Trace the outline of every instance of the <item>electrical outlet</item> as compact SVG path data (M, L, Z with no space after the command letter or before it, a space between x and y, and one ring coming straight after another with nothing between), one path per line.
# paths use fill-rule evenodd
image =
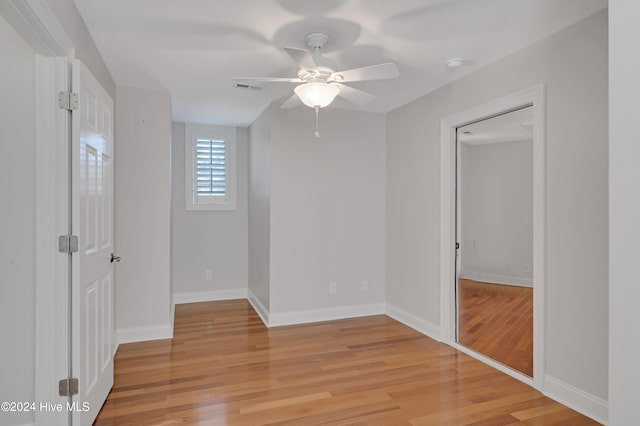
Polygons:
M209 281L213 279L213 271L211 270L206 270L205 273L205 280Z
M333 282L329 284L329 294L336 294L337 292L337 283Z
M368 282L367 280L363 280L362 283L362 290L364 291L368 290L369 286Z
M530 265L528 264L524 264L523 267L523 272L525 273L529 273L530 271Z

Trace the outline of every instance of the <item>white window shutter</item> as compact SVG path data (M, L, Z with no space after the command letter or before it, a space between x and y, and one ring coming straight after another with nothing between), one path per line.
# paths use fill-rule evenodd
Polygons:
M186 124L185 137L185 172L186 210L236 210L236 166L235 153L236 149L235 128Z
M196 156L196 182L195 189L198 196L226 196L227 179L226 178L226 142L221 140L201 139L197 139L195 144Z

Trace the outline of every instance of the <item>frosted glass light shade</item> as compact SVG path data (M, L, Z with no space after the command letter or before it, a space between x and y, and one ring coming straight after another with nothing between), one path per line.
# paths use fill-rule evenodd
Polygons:
M340 91L336 85L320 82L311 82L296 86L294 90L295 93L305 105L314 108L317 106L321 108L325 107L333 101Z

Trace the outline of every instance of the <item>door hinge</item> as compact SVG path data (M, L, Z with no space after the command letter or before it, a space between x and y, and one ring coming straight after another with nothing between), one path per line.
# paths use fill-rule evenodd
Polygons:
M455 243L455 248L458 249L460 249L460 243L458 242Z
M78 237L74 235L62 235L58 237L58 251L61 253L70 254L74 253L78 251Z
M59 396L70 396L77 395L79 391L78 382L78 378L66 378L68 379L63 379L59 381Z
M78 99L78 94L69 91L65 92L62 91L58 93L58 104L59 108L66 110L72 111L73 110L78 109L79 100Z

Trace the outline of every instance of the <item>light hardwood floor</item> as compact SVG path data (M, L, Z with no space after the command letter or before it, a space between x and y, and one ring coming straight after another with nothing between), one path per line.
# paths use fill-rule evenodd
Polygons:
M245 299L180 305L176 306L174 339L121 345L116 356L114 387L96 421L96 426L117 425L453 425L589 425L597 423L545 397L528 386L448 346L434 341L384 315L267 329Z
M458 342L470 348L531 377L533 373L533 288L485 283L464 279L458 279Z

